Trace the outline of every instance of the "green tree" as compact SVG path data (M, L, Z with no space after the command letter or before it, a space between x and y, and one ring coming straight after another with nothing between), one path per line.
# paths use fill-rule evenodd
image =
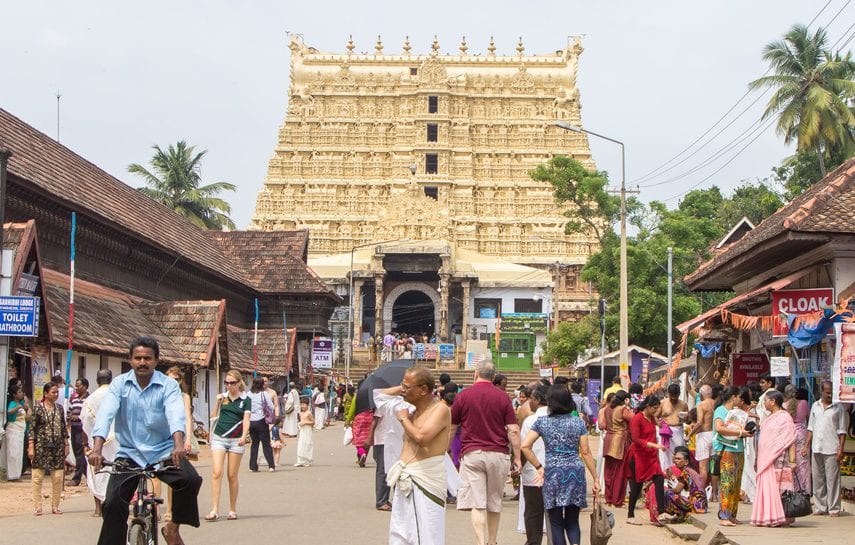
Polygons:
M755 184L748 182L744 182L735 189L731 197L723 203L718 217L719 225L727 232L744 217L748 218L755 226L783 206L784 202L781 195L766 183Z
M568 234L591 232L601 241L619 216L620 210L619 198L609 194L607 190L608 178L605 172L587 170L579 161L567 156L556 156L529 173L535 181L549 182L554 188L555 199L558 204L569 207L564 213L568 220L564 230Z
M563 367L576 363L578 359L584 357L590 348L598 345L599 331L598 318L594 315L585 315L579 322L560 322L548 336L543 357L545 362L557 361Z
M770 43L764 48L763 59L769 62L774 73L760 78L748 84L753 89L772 87L774 91L762 118L778 115L777 130L787 144L795 137L799 153L811 149L816 153L821 174L825 176L827 155L832 148L852 149L855 119L850 103L855 94L855 64L848 53L844 58L827 50L827 36L824 29L818 29L812 36L805 25L794 25L782 40Z
M224 181L201 186L201 160L208 150L195 153L195 146L188 146L185 141L179 141L174 146L170 144L165 152L157 145L153 146L155 152L149 163L151 170L135 163L128 166L128 172L141 176L144 180L146 187L138 188L141 192L170 208L196 225L205 229L234 229L235 225L229 216L231 209L230 204L217 196L224 191L235 191L236 185Z
M783 160L780 166L772 168L773 179L782 185L784 190L783 197L786 201L792 200L818 181L823 178L817 154L811 151L798 153ZM843 149L839 148L830 151L826 166L830 170L837 168L852 154Z

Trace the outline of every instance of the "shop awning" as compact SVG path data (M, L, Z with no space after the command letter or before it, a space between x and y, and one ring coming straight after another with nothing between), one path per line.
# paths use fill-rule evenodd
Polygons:
M806 275L813 268L808 268L775 280L755 289L737 296L691 319L676 326L681 333L685 333L690 330L694 329L705 322L709 319L720 314L721 311L741 302L745 301L762 294L782 289Z

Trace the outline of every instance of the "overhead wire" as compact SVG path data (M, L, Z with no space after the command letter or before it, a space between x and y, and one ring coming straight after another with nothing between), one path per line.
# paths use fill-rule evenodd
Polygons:
M691 185L689 188L662 200L664 202L668 202L686 194L710 179L730 164L738 157L770 127L776 119L772 118L753 131L755 136L749 140L747 144L743 146L721 166L698 182ZM671 183L685 177L710 164L714 161L718 159L748 137L746 133L752 130L753 127L757 127L758 123L762 123L762 119L752 123L752 125L729 143L726 148L721 150L713 160L708 160L700 166L684 174L660 183L647 185L650 187L667 183ZM825 29L835 21L852 0L847 0L844 4L824 26ZM824 11L828 4L826 4L820 12ZM815 21L819 14L810 22ZM835 43L839 43L839 38Z
M744 109L733 119L689 155L675 164L668 166L694 147L726 119L753 90L749 89L718 120L688 146L673 157L646 174L629 182L637 184L669 171L685 162L711 143L727 129L750 110L769 89L767 89ZM653 187L673 182L694 172L701 167L697 167L677 177L665 181L648 184L642 184L641 187ZM834 0L828 0L825 4L807 25L811 26ZM847 0L844 4L831 19L824 28L831 24L853 0ZM756 120L748 129L742 133L740 137L761 122ZM772 68L770 66L761 77L768 75ZM714 156L720 156L723 150L719 150ZM735 142L731 142L722 149L732 146ZM708 162L711 158L707 158L704 162Z

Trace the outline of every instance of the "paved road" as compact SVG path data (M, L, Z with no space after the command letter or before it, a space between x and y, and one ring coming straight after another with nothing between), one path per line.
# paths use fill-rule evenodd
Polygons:
M282 452L283 467L272 474L263 470L257 474L249 472L245 457L241 475L241 490L238 505L239 521L226 521L223 516L227 510L226 489L221 504L221 521L214 523L203 522L200 529L186 528L182 532L187 544L251 543L255 545L290 543L345 543L349 545L382 545L388 541L388 514L374 510L374 467L357 468L353 447L341 447L342 427L338 425L315 434L315 465L310 468L293 468L297 440L292 440ZM96 542L100 520L89 517L93 501L87 496L77 496L63 502L64 516L46 515L36 518L28 514L4 517L0 523L0 545L17 545L41 541L48 536L54 542L60 535L63 545L92 544ZM629 527L624 524L625 509L616 513L618 523L609 545L634 545L640 543L670 543L673 539L665 530L651 526ZM453 545L473 543L468 513L448 509L447 544ZM524 537L516 532L517 502L506 502L500 528L499 542L503 545L524 543ZM204 460L196 467L205 479L200 496L200 513L208 513L210 504L210 460ZM583 543L588 544L589 510L582 513Z

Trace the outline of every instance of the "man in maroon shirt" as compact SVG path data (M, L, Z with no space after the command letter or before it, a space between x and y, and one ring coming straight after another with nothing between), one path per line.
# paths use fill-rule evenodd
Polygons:
M509 470L516 474L521 466L519 426L509 397L505 392L493 386L492 382L496 371L491 363L481 363L476 369L473 385L458 393L452 406L452 438L457 427L461 428L462 455L460 469L461 485L458 491L457 510L470 510L477 545L492 545L496 543L504 489ZM509 454L509 445L513 451L513 466Z

